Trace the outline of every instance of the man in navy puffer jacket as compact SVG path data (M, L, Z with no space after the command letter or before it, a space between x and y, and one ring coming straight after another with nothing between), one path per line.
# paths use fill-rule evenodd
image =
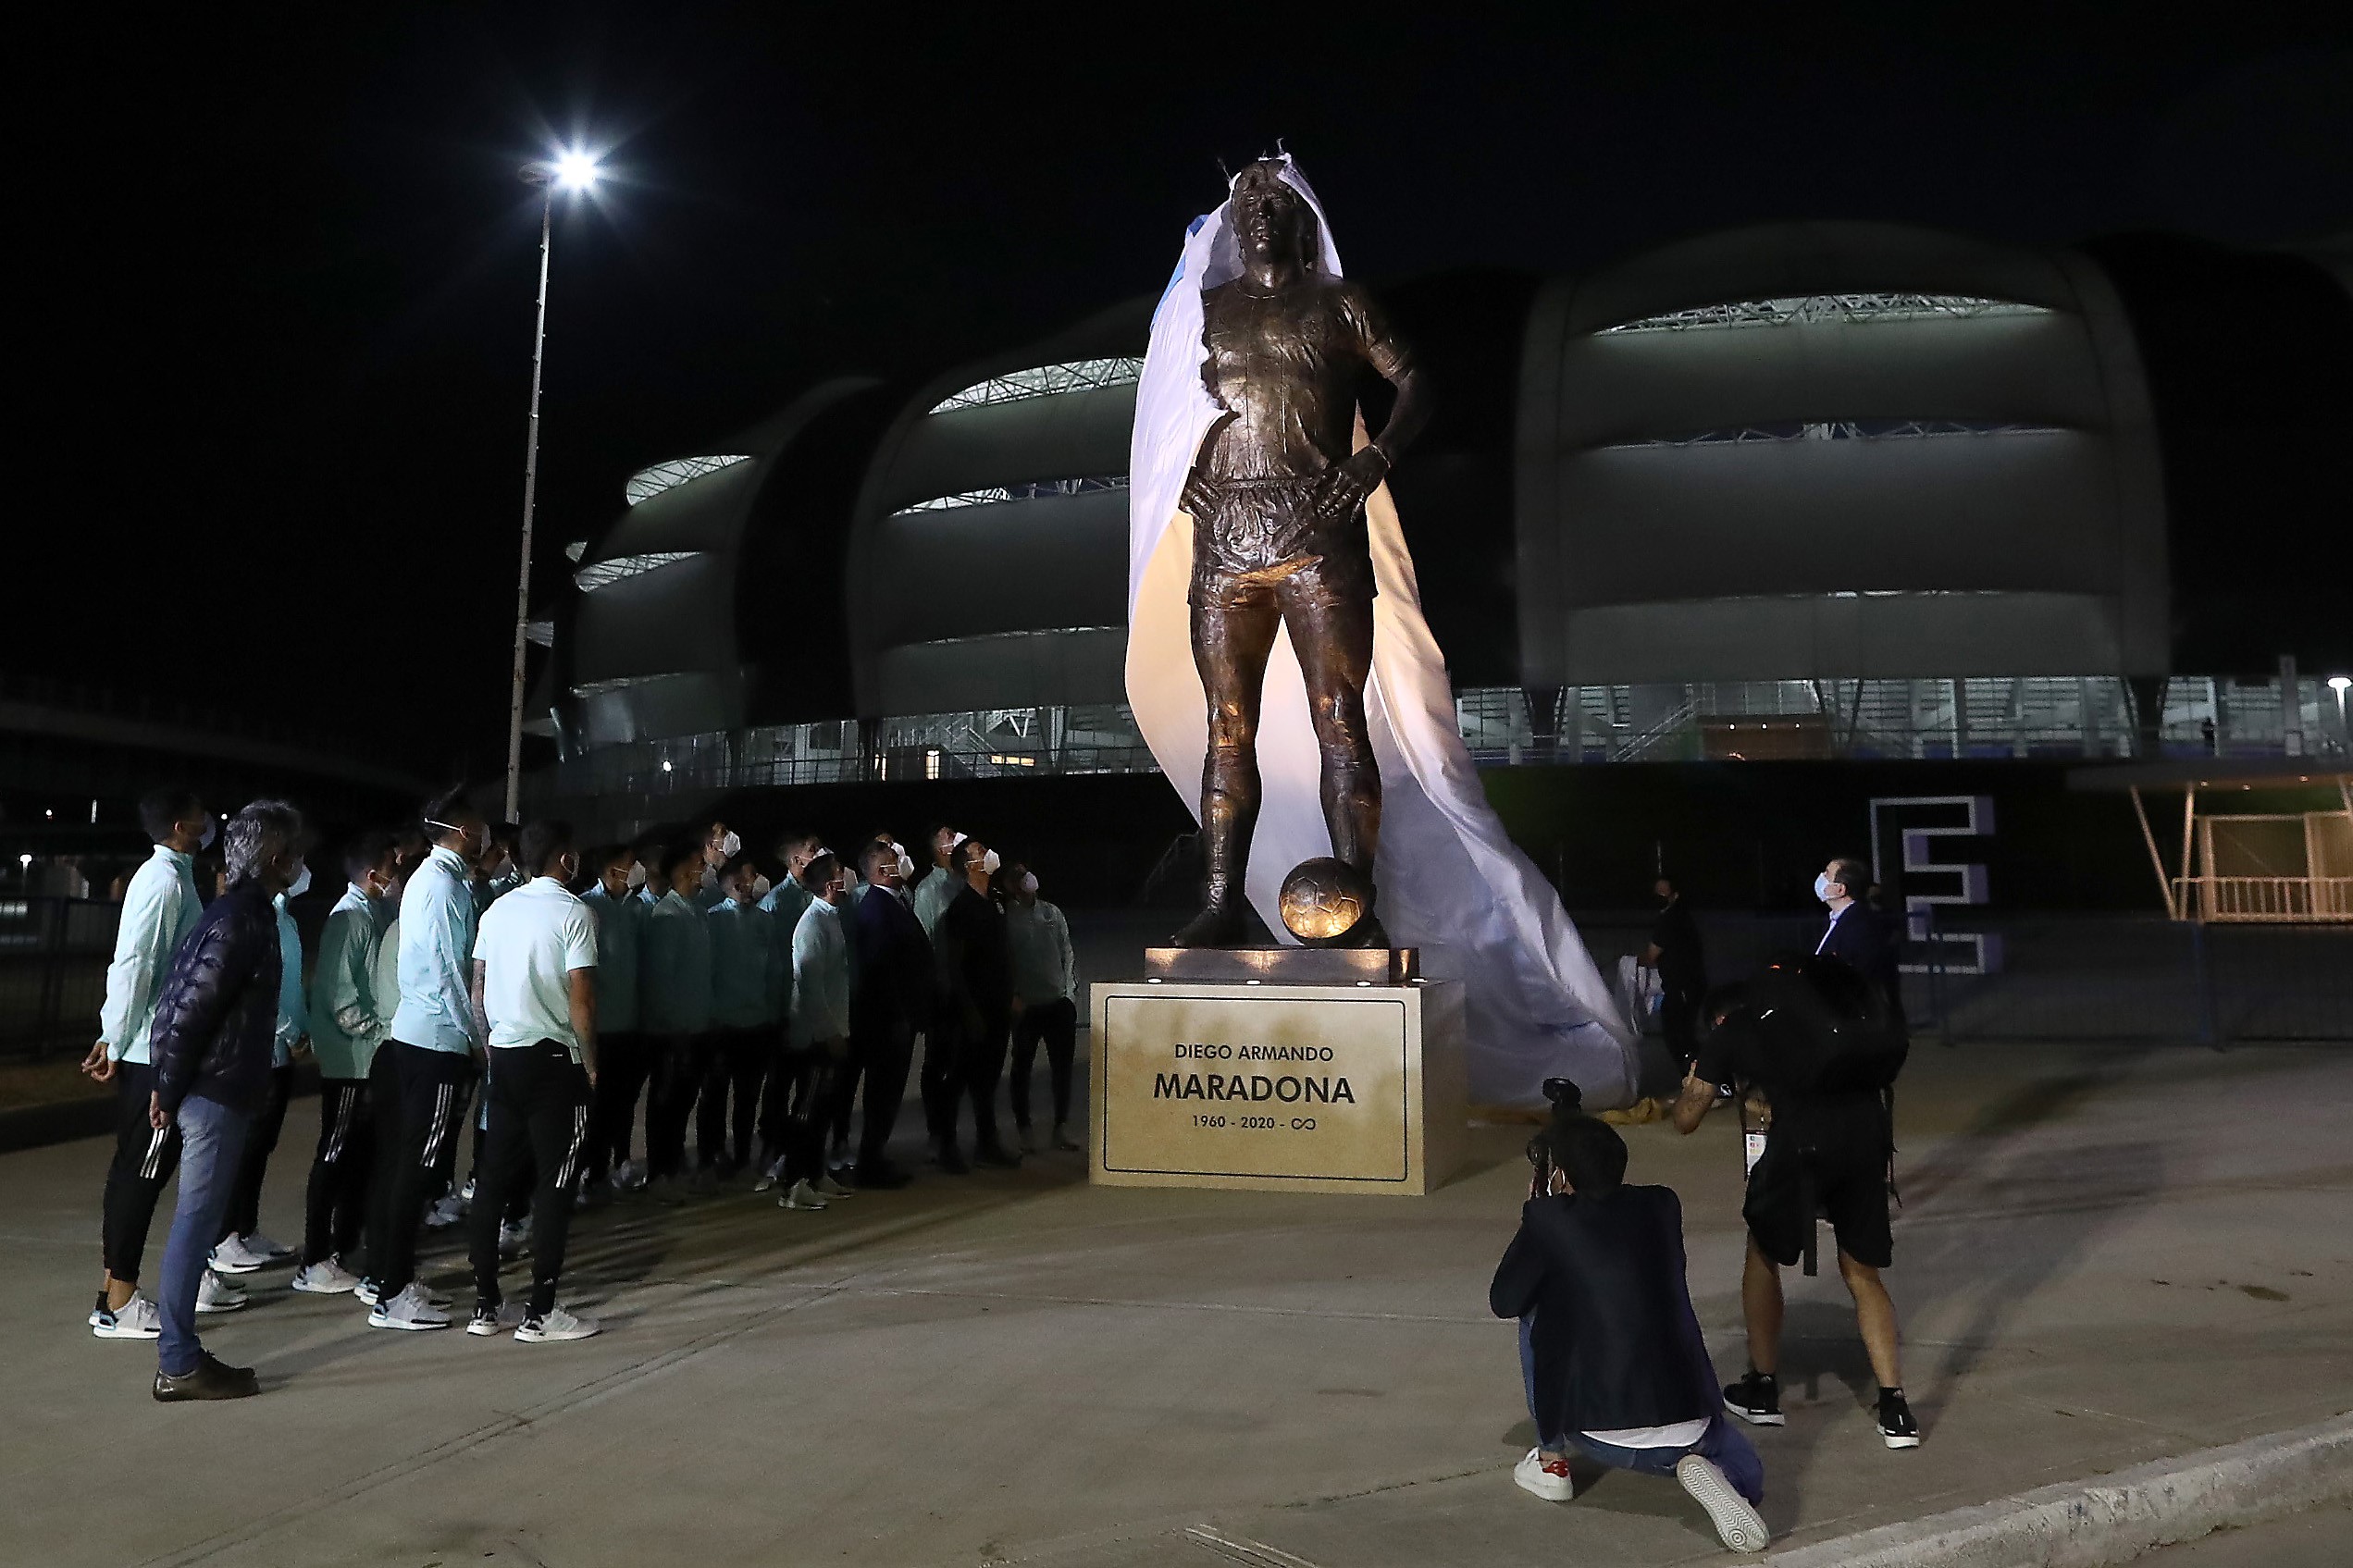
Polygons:
M158 1370L152 1391L158 1401L241 1398L259 1391L253 1371L226 1365L203 1350L194 1325L198 1290L236 1180L244 1137L270 1083L282 959L274 898L295 880L302 869L302 817L286 802L264 799L248 805L228 823L222 837L229 883L181 941L160 994L151 1039L155 1083L149 1119L159 1130L177 1121L182 1142L179 1201L163 1260Z

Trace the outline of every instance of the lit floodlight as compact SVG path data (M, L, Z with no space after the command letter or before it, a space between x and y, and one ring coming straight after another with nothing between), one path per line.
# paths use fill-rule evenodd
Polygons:
M551 161L555 181L561 188L571 191L586 191L594 186L602 172L594 157L587 154L576 151L566 151Z
M522 167L520 176L526 184L543 188L551 187L575 192L584 192L593 189L603 174L601 165L594 155L578 150L563 150L549 159L536 160Z
M2353 687L2353 677L2340 674L2329 677L2326 684L2332 690L2342 694L2349 687Z

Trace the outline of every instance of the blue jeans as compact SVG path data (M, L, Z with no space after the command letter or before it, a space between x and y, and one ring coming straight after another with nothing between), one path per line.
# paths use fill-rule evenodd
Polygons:
M1543 1435L1536 1410L1531 1312L1519 1319L1519 1348L1524 1388L1531 1418L1539 1421L1539 1445L1548 1452L1566 1454L1574 1451L1603 1465L1654 1475L1673 1475L1678 1460L1693 1452L1712 1462L1752 1505L1762 1503L1765 1481L1760 1459L1743 1435L1732 1426L1722 1410L1718 1408L1699 1440L1691 1445L1630 1449L1594 1440L1582 1433Z
M252 1118L209 1099L192 1095L182 1102L176 1116L181 1142L178 1203L165 1251L157 1305L160 1317L159 1368L166 1376L184 1376L199 1367L202 1348L195 1327L196 1301L209 1257L237 1183L241 1154Z

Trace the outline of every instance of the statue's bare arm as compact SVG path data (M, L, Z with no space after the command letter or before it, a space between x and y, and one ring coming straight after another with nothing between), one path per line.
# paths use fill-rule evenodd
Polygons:
M1356 335L1364 360L1395 389L1396 397L1388 421L1368 445L1329 471L1316 499L1317 511L1328 521L1340 521L1360 508L1427 424L1431 410L1428 380L1367 291L1344 285L1340 307Z

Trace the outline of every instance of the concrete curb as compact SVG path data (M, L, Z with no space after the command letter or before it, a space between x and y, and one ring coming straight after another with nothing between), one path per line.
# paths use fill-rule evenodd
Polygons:
M2353 1492L2353 1412L2307 1426L2125 1469L2093 1484L2067 1482L1983 1504L1775 1553L1766 1560L1786 1568L2112 1568L2161 1546L2196 1538L2222 1526L2249 1525Z

